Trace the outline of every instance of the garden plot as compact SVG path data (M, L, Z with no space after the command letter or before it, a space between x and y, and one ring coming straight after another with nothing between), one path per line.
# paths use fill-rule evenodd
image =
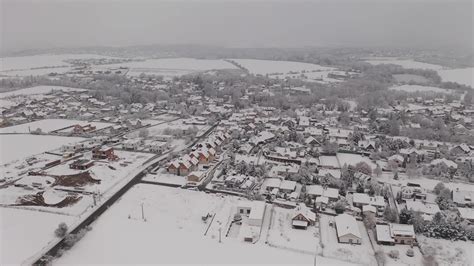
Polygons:
M474 265L474 243L470 241L453 241L441 239L428 238L417 234L417 240L420 246L423 250L426 255L433 255L438 263L441 265L457 265L461 266Z
M294 212L293 210L286 209L278 207L274 207L272 211L271 225L268 235L267 241L270 246L291 250L307 254L322 254L322 249L320 245L319 228L314 226L309 226L307 230L296 229L292 228L292 216Z
M13 208L8 208L0 207L0 265L18 265L37 253L50 242L56 239L54 232L60 222L64 222L70 225L78 219L74 217L29 210L24 210Z
M223 60L211 60L188 58L165 58L163 59L149 59L141 61L136 61L117 64L113 64L102 67L102 66L97 69L103 69L104 67L111 68L116 68L123 67L129 69L127 75L138 76L143 73L152 75L173 76L178 76L215 69L236 69L236 66Z
M418 247L413 247L414 254L413 258L406 255L407 250L412 248L408 245L396 245L392 246L386 245L379 245L374 241L376 249L382 250L385 254L386 261L385 266L408 265L416 266L422 264L422 255ZM395 259L390 257L389 254L392 251L398 251L399 257Z
M446 89L439 88L437 87L428 86L412 85L400 85L402 86L398 86L389 88L391 90L402 91L410 93L420 92L423 93L442 93L449 94L454 92L454 91Z
M362 243L359 245L353 244L355 245L339 243L335 227L334 216L322 215L320 216L321 237L324 257L334 258L346 261L357 263L364 265L377 265L372 247L366 230L362 222L358 222L360 232L362 236ZM329 226L329 221L333 221L333 226Z
M376 167L376 164L371 161L370 158L357 154L341 153L337 153L337 155L336 155L340 165L343 167L346 163L348 167L350 165L354 166L358 163L360 162L364 162L368 164L372 169L373 171Z
M79 92L86 91L85 89L73 88L69 87L57 86L36 86L34 87L33 87L0 93L0 98L4 98L11 97L20 96L41 95L50 93L53 91L74 92Z
M0 154L0 165L6 164L6 163L21 159L48 151L57 149L66 144L75 143L83 140L83 138L71 137L50 136L32 135L0 135L0 145L1 149Z
M233 215L232 211L238 200L236 197L225 197L193 191L150 185L137 185L124 195L121 200L98 219L90 232L69 251L56 261L59 264L83 265L88 264L215 264L281 264L296 265L301 264L314 265L312 256L271 248L263 244L248 244L224 236L225 227ZM202 216L217 213L212 223L209 218L206 224L202 220ZM141 207L142 203L146 221L142 220ZM219 243L219 231L220 227L222 231L222 243ZM208 227L208 233L204 235Z
M102 129L114 125L110 123L96 122L91 122L78 120L60 119L43 119L45 120L40 120L28 123L22 124L17 125L0 129L0 133L28 133L35 130L39 128L42 132L47 133L68 127L71 127L77 124L83 126L89 124L96 127L96 130Z

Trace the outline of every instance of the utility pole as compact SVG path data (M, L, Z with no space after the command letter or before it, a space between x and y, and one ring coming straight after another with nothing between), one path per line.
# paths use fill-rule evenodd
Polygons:
M222 227L220 227L219 230L219 243L221 243L221 231Z
M145 221L144 210L144 203L141 203L142 216L142 220Z

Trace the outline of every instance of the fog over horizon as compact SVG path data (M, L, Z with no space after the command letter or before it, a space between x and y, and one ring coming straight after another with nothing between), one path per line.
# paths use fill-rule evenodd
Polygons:
M1 0L1 49L3 53L27 49L62 48L90 46L121 46L163 44L193 44L232 47L292 47L315 46L438 48L459 49L473 51L473 1L435 1L375 0L297 1L255 1L237 0L213 1L207 0L181 1L126 1L122 0L90 1L65 1L49 0L39 1L29 0L23 1Z

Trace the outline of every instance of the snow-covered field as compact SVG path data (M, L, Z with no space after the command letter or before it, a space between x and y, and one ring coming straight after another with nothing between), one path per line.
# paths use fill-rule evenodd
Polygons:
M447 81L454 82L465 85L469 86L474 89L474 68L463 68L459 69L448 69L438 70L438 73L441 77L443 81Z
M18 265L41 250L47 243L55 239L54 231L57 227L59 223L64 222L70 224L75 221L75 217L54 214L36 211L0 207L0 265Z
M413 85L400 85L402 86L397 86L389 88L391 90L403 91L412 93L413 92L423 92L431 93L429 92L438 93L449 93L447 94L454 92L449 90L436 87L429 86Z
M28 133L37 129L40 128L42 132L46 133L67 127L69 127L77 124L82 125L90 124L97 127L95 129L100 129L111 126L113 124L101 122L90 122L78 120L58 119L43 119L45 120L40 120L28 123L22 124L17 125L0 129L0 133Z
M254 244L244 243L233 238L222 237L222 243L219 243L219 227L224 231L235 211L233 207L237 204L239 198L151 185L137 185L128 192L117 204L113 206L93 225L93 229L79 242L55 262L59 264L79 265L90 264L221 264L251 264L314 265L314 256L306 255L270 247L260 242ZM216 213L216 217L210 226L200 218L208 213ZM141 209L142 203L146 221L141 220ZM204 235L208 227L208 233Z
M0 165L16 160L28 157L37 154L56 149L66 144L78 142L84 139L81 138L73 137L46 136L34 135L1 135L0 138Z
M216 69L237 69L234 65L222 60L211 60L188 58L167 58L163 59L149 59L142 61L138 61L107 65L102 67L113 68L125 67L129 69L128 75L137 76L141 74L141 73L168 76L178 76L198 72Z
M392 64L402 66L403 68L420 69L425 69L437 71L443 81L447 81L454 82L465 85L470 86L474 89L474 68L463 68L451 69L438 65L419 62L410 59L408 60L403 60L395 58L381 58L383 59L368 60L364 61L374 65L385 64Z
M0 98L4 98L16 96L35 95L42 94L46 94L51 92L54 90L59 90L67 92L74 91L85 91L85 89L74 88L59 86L36 86L34 87L33 87L6 92L0 93Z
M111 58L111 57L92 54L43 54L41 55L24 56L14 57L8 57L0 58L1 62L0 67L0 74L4 74L9 75L9 71L18 70L26 70L40 68L51 68L51 71L54 72L56 67L68 67L72 65L64 61L70 59L90 59Z
M428 255L433 255L438 263L442 265L465 266L474 265L474 243L467 241L452 241L441 239L428 238L417 234L417 239L424 252Z

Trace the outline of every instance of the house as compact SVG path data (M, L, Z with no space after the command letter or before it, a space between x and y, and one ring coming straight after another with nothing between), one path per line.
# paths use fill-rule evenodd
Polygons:
M354 193L353 196L353 204L354 206L362 209L364 205L370 205L376 207L378 212L383 212L383 211L385 207L385 201L383 197L381 196L377 196L371 197L367 194L363 193Z
M162 154L167 148L168 147L166 142L158 141L151 141L147 146L150 152L156 153L158 154Z
M400 155L396 154L394 155L393 155L388 158L388 162L389 164L392 163L395 165L399 166L397 167L402 167L404 161L404 157Z
M84 159L80 159L75 161L70 164L69 165L70 169L83 170L85 170L93 166L94 162L90 160Z
M334 188L328 188L318 185L308 185L310 186L306 186L306 192L309 197L318 199L320 197L324 197L328 198L328 201L331 202L337 201L339 198L339 190Z
M279 190L279 189L281 185L281 180L278 178L268 178L264 180L264 185L267 191L269 192L275 189Z
M83 125L77 124L73 126L73 128L72 132L76 134L90 132L96 130L96 126L94 126L90 124Z
M451 149L451 153L456 154L460 154L458 155L465 154L470 154L471 150L467 144L463 143L456 146Z
M103 147L97 148L92 150L92 159L99 160L107 159L108 160L115 160L118 158L114 153L114 149L113 147L105 146Z
M62 146L61 150L64 152L76 152L84 149L86 145L85 144L84 142L79 142L77 143L67 144L63 146Z
M293 228L300 229L307 229L308 226L311 226L315 224L316 220L316 214L313 212L307 207L303 205L299 205L294 211L293 215L292 216L292 224Z
M375 150L375 141L371 140L360 140L358 143L358 147L364 150L368 151L373 150L371 151Z
M470 224L474 224L474 209L470 208L461 208L461 207L457 209L459 213L461 218L468 221Z
M339 243L361 244L362 238L357 221L353 216L346 214L341 214L337 216L336 215L335 220L336 230Z
M295 191L296 187L296 182L294 181L287 180L283 180L280 185L280 186L279 190L284 193L291 193Z
M239 214L248 216L248 225L255 226L262 226L265 211L266 205L264 201L243 201L238 204L237 209L237 213Z
M390 231L391 235L394 240L396 244L406 244L411 245L415 244L416 240L416 236L415 234L413 225L409 224L397 224L391 223L390 225L389 223Z
M473 207L474 205L474 191L461 190L458 188L452 192L452 194L453 202L459 207Z
M426 220L430 220L431 218L430 217L434 216L436 213L440 211L439 206L435 203L431 203L422 201L408 200L406 203L405 207L407 210L411 210L417 212L421 212Z
M187 177L187 181L191 183L199 183L205 176L206 172L204 171L192 171Z
M123 149L128 150L138 150L142 142L142 140L140 139L126 139L122 144Z
M391 234L390 227L390 225L386 224L377 224L376 227L375 233L377 244L382 245L393 245L395 244L395 240L393 238Z
M192 162L189 160L184 158L180 158L180 159L175 160L170 163L167 168L167 170L169 173L181 176L189 175L188 174L195 169L195 165L197 165L197 161L195 158L191 158L196 161Z
M208 148L201 148L197 150L190 153L189 156L192 157L196 158L201 164L207 164L213 161L215 158L216 151L212 148L206 149Z

